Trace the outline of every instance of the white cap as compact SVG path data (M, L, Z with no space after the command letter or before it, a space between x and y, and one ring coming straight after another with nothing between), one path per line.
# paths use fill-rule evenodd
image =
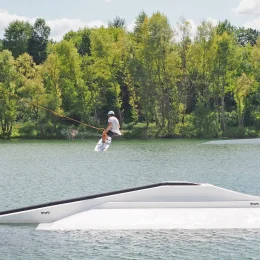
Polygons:
M107 115L114 115L115 113L113 111L109 111Z

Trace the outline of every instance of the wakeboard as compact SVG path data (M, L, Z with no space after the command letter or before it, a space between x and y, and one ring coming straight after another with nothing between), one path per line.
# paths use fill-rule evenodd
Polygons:
M100 139L95 148L94 151L99 152L105 152L109 147L112 141L112 138L108 136L108 137L105 143L102 142L102 138Z

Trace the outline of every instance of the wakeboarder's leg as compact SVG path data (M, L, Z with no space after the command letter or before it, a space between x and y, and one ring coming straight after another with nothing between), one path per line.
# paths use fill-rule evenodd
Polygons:
M105 143L108 137L107 133L105 132L107 131L103 131L102 135L102 139L103 143Z

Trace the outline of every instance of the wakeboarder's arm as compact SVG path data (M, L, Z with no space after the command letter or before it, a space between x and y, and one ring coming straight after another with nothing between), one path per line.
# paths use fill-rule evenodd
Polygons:
M106 133L110 130L112 126L112 122L110 122L107 127L105 131Z

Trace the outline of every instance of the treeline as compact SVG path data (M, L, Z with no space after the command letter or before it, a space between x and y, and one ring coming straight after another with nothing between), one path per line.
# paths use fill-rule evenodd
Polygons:
M63 130L73 123L37 107L40 105L66 116L98 126L104 126L107 111L114 110L126 130L126 136L139 135L187 137L235 137L258 136L260 127L260 41L258 30L233 27L228 21L220 22L215 27L210 21L202 21L194 38L191 34L191 26L188 21L181 19L176 28L172 28L167 17L159 12L149 16L142 11L136 19L134 32L127 31L124 20L117 17L105 28L86 28L69 32L58 43L50 39L50 29L43 19L37 19L33 25L23 21L13 21L5 30L4 37L0 42L0 104L1 136L9 139L12 135L25 136L60 137Z

